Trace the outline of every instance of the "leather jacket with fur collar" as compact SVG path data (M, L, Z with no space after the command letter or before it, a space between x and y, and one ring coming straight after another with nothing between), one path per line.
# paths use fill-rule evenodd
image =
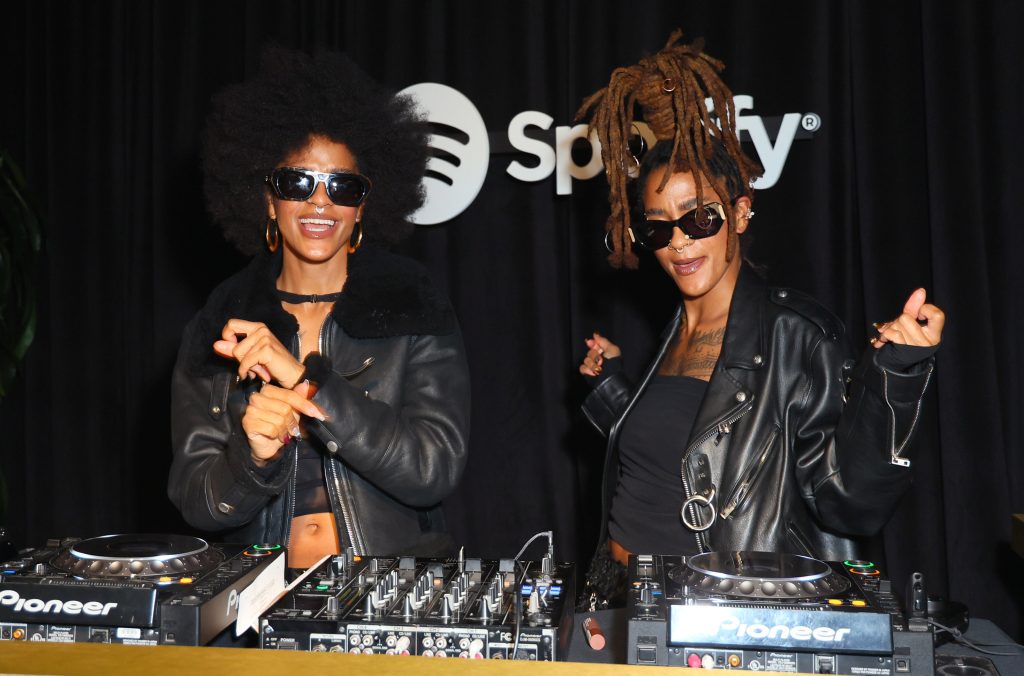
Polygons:
M869 348L857 364L850 358L842 322L811 298L795 290L768 287L745 265L734 290L722 349L688 441L680 446L680 476L686 497L686 522L670 525L691 531L700 551L755 550L789 552L829 560L855 558L856 536L872 535L882 528L910 481L909 463L901 454L912 437L934 364L931 358L903 373L880 367L877 350ZM665 331L657 356L635 388L620 372L600 380L583 405L585 414L607 438L600 545L606 540L608 515L618 476L618 438L624 421L656 370L681 322L681 307Z
M192 526L203 531L218 531L222 541L287 543L294 509L294 485L298 444L311 444L323 456L323 472L342 547L353 546L357 554L442 554L451 549L440 504L458 483L466 462L470 395L469 376L460 334L451 306L431 285L425 270L414 261L365 246L349 258L349 276L342 295L321 328L315 403L328 414L325 422L305 419L306 438L291 443L281 458L263 469L254 466L241 422L248 396L260 383L238 382L235 364L216 355L211 348L229 317L264 322L281 342L298 354L297 322L281 305L274 292L282 255L263 254L218 287L185 330L172 382L172 437L174 453L167 494Z

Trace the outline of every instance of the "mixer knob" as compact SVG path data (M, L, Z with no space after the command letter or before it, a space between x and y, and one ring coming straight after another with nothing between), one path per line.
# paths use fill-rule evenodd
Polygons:
M49 569L48 565L45 563L37 563L34 568L35 574L40 575L45 575L48 573Z
M457 608L461 605L462 595L458 586L453 586L450 595L452 601L452 605Z
M529 599L527 607L527 614L532 615L539 613L540 611L539 595L535 588L531 593Z
M441 610L441 618L444 620L450 620L453 613L453 607L451 594L444 594Z
M492 593L492 600L491 607L492 611L500 612L502 608L502 602L504 597L500 590L495 589Z
M330 573L332 577L338 576L343 577L345 574L348 563L346 560L345 556L336 556L331 559Z
M413 604L412 598L407 594L404 598L403 610L403 614L405 618L411 618L415 611Z
M340 605L338 597L334 596L329 596L327 600L327 605L326 610L327 614L332 615L338 615Z
M369 618L373 617L377 604L377 591L371 591L366 595L364 606L364 612L366 617Z
M480 620L485 621L489 621L491 618L491 614L490 605L487 598L482 597L480 600L479 609L478 615Z

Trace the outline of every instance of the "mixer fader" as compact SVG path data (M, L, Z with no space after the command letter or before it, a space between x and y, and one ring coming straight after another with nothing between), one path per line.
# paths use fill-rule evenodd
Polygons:
M574 573L572 564L507 559L384 557L358 557L348 553L328 559L260 619L260 643L262 648L374 654L416 655L441 658L508 659L514 652L519 659L549 661L564 658L572 620Z

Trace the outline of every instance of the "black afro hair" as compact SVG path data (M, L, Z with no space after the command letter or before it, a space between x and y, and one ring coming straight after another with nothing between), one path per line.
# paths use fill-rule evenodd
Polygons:
M262 246L266 223L265 177L289 154L304 147L311 136L320 136L345 144L354 155L360 171L374 184L363 214L365 241L387 246L395 244L412 231L407 217L423 204L422 178L427 162L427 125L417 114L412 98L397 95L374 81L345 56L324 52L314 56L278 47L264 49L258 74L244 83L232 85L215 96L205 132L203 158L204 188L209 211L227 239L246 255L254 255Z

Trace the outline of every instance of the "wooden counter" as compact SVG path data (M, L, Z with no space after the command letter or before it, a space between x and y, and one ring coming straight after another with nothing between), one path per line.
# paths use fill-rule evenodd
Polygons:
M20 643L5 641L0 644L0 674L36 674L90 676L107 676L113 674L152 676L159 674L208 674L212 676L251 676L256 673L316 675L331 674L390 676L410 675L437 676L468 674L489 676L512 675L549 676L592 675L605 676L682 676L704 672L690 668L589 664L570 662L541 663L524 661L441 659L414 657L376 656L270 651L230 648L158 646L151 647L96 644Z

